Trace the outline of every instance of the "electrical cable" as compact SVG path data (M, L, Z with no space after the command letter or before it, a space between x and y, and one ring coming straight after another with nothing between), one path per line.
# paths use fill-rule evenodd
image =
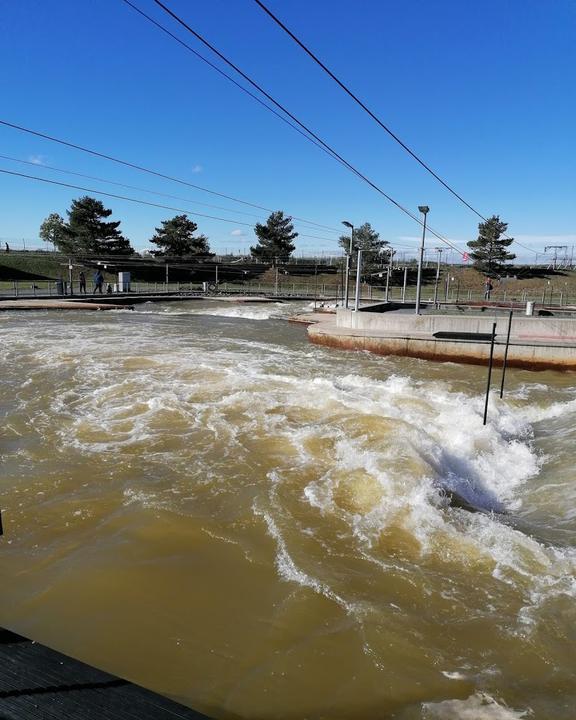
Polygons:
M320 144L301 129L295 125L271 107L260 98L239 83L233 78L201 54L147 14L128 0L123 1L135 11L196 56L196 57L202 61L231 82L243 92L247 94L256 101L315 145L321 148Z
M486 218L462 197L447 183L439 176L413 151L387 126L326 66L277 16L260 0L254 0L259 7L312 58L372 119L383 129L405 150L423 167L451 193L480 218L486 221Z
M7 127L69 147L131 168L149 174L189 187L258 209L268 212L274 212L269 208L259 205L194 184L179 178L174 177L118 158L62 139L58 138L0 119L0 125ZM339 230L292 215L292 218L320 228L336 232L340 232Z
M160 204L121 195L84 187L40 177L12 171L6 169L0 168L0 173L64 187L102 195L104 196L153 207L179 212L189 213L195 217L201 217L238 225L244 225L252 228L253 224L199 213L184 209ZM298 237L304 237L323 240L333 242L334 238L323 238L323 237L298 233Z
M261 216L256 214L210 204L182 197L147 189L140 187L114 181L95 176L53 166L44 163L40 164L6 155L0 153L0 158L14 162L31 166L38 168L47 169L62 173L97 181L116 186L139 191L162 197L189 202L207 207L223 210L232 213L249 216L263 220ZM341 232L335 229L334 232ZM299 221L301 224L305 221Z
M445 181L390 129L378 116L367 107L365 103L322 62L261 0L253 1L305 52L358 104L365 112L431 175L439 182L455 197L480 218L486 222L487 218L470 204ZM503 236L531 252L535 252L504 233L503 232Z
M160 0L153 0L160 8L201 42L261 93L277 107L320 143L330 156L336 159L380 194L419 224L423 225L422 220L405 208L347 161L330 146L275 99L265 90L218 50L199 33L190 26ZM462 254L464 252L452 244L428 225L428 230L440 240ZM128 4L128 0L122 1Z
M293 39L326 73L383 129L405 150L454 196L479 217L486 222L487 218L470 204L436 173L387 126L363 102L284 24L279 18L272 13L270 9L259 0L254 0L261 9ZM511 240L519 246L533 253L534 251L503 232L504 237Z

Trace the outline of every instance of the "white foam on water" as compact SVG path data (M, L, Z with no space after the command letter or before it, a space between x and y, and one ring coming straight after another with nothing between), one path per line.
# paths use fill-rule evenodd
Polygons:
M276 546L276 567L280 577L332 598L349 612L360 613L362 605L315 571L312 559L305 569L296 559L294 532L288 537L292 513L269 488L283 486L297 471L310 480L294 487L293 494L327 525L336 519L349 534L350 549L385 571L385 559L377 554L378 540L389 528L400 528L415 540L422 557L468 544L492 564L493 579L522 593L521 626L530 627L542 605L559 593L574 597L574 551L548 547L488 515L475 515L448 508L441 490L450 489L481 509L518 511L526 483L539 474L544 459L534 445L533 425L548 417L570 417L576 408L576 399L531 408L522 398L491 400L489 425L482 425L483 397L478 392L455 392L447 381L418 380L400 372L389 375L385 360L369 375L354 354L338 356L338 363L323 350L306 346L297 349L272 342L206 337L176 331L167 337L145 321L128 325L103 320L87 326L57 326L57 337L39 327L32 342L26 341L25 369L40 373L51 402L34 418L36 432L59 426L60 444L81 454L125 458L135 453L146 466L160 466L175 476L169 491L160 485L150 492L144 476L139 487L131 479L125 502L172 508L178 513L197 484L234 496L240 486L254 484L268 503L255 506ZM275 440L276 474L260 474L250 454ZM22 354L16 337L13 349L5 351L14 363ZM315 443L329 447L329 456L319 458ZM232 311L252 311L248 306L232 306Z
M498 701L486 693L478 692L464 700L453 699L435 703L423 703L423 720L519 720L530 717L532 713L531 709L515 710Z
M181 303L160 304L151 307L147 304L145 309L136 308L137 314L145 314L171 316L183 316L187 315L212 316L228 318L235 318L249 320L264 320L285 318L308 309L308 305L301 303L267 302L261 303L239 303L227 302L219 304L215 303L209 305L205 302L194 301L185 304Z

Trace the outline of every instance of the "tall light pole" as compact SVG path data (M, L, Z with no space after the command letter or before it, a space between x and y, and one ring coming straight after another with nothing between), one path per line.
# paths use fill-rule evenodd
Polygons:
M349 283L349 276L351 259L353 247L354 229L353 224L348 221L342 221L342 224L351 229L350 243L348 252L346 254L346 260L344 296L344 307L348 309Z
M428 206L419 206L418 209L424 216L423 223L423 231L421 244L419 252L416 295L415 313L420 315L421 284L422 280L422 269L424 252L425 238L427 215L429 208Z

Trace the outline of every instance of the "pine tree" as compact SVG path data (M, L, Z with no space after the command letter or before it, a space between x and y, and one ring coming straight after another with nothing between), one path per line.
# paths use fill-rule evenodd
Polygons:
M365 223L353 230L353 246L352 251L354 255L358 249L362 249L362 264L366 272L381 267L389 261L390 250L388 241L381 239L379 233L373 229L370 223ZM342 235L339 239L339 244L348 254L350 247L351 235Z
M161 227L155 228L156 233L149 241L161 248L151 252L157 256L167 256L180 257L194 255L211 255L208 239L204 234L193 236L198 226L185 215L178 215L169 220L162 221Z
M509 269L508 261L512 260L517 256L505 250L513 243L513 238L500 238L506 232L508 224L500 220L499 216L495 215L489 218L484 222L479 224L479 234L477 239L466 243L472 250L470 256L473 261L473 266L480 272L491 278L497 277Z
M69 217L68 223L64 228L74 252L86 253L98 255L129 255L135 253L129 242L119 230L120 221L105 222L102 218L107 218L112 214L112 210L106 209L102 202L88 196L73 201L70 209L67 213Z
M291 216L284 217L283 211L276 211L269 216L265 225L258 223L256 225L254 231L258 239L258 245L250 247L250 251L253 257L263 261L273 262L286 262L294 251L296 246L291 242L299 235L294 230Z

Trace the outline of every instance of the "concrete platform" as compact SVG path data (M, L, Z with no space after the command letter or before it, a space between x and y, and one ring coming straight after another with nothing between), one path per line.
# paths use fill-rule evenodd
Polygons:
M0 720L208 720L206 716L146 689L82 663L9 631L0 629Z
M496 322L495 364L500 366L503 362L508 324L508 317L502 314L464 315L421 315L391 312L354 311L338 309L336 316L309 326L308 333L310 340L317 344L344 349L363 350L382 355L395 355L433 360L475 364L487 364L491 345L485 337L492 332L492 325ZM533 370L576 370L576 318L530 317L517 313L513 318L507 363L512 366ZM464 336L468 334L477 335L478 339ZM461 337L446 337L446 335L460 335Z

